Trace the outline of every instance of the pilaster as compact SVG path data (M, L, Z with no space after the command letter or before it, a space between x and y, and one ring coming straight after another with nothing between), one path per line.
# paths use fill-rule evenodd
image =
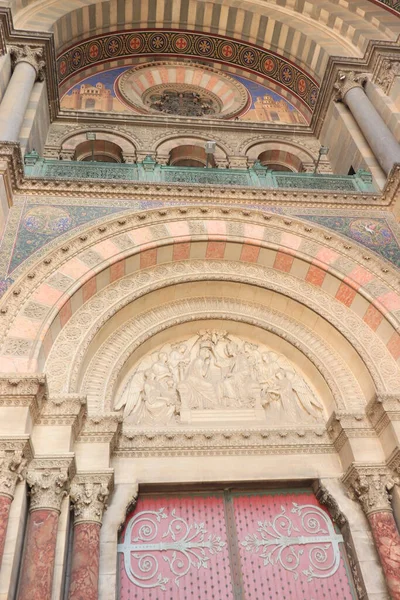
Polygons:
M327 423L327 431L342 461L343 468L346 469L354 462L384 462L384 457L381 445L378 437L370 422L364 413L350 413L337 411L333 412Z
M84 421L84 423L76 442L74 446L78 471L103 471L110 468L110 459L113 450L121 433L122 421L122 415L116 414L117 415L95 416L87 417Z
M32 438L34 447L37 454L45 454L65 452L70 452L82 428L86 414L86 398L75 394L62 395L52 396L43 403L32 433Z
M40 375L9 374L5 374L0 377L0 435L8 435L10 431L17 436L32 432L33 424L37 419L47 395L47 384L44 376Z
M367 406L366 413L380 440L386 460L390 457L397 448L400 448L400 393L394 394L378 394Z

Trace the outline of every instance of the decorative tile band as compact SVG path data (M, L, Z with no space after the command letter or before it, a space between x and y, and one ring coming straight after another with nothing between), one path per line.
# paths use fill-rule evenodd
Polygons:
M218 62L237 66L251 72L277 82L291 92L313 111L318 97L319 85L301 69L272 51L217 35L173 30L156 30L127 31L97 36L73 46L58 57L57 64L59 83L63 83L74 74L96 64L124 57L159 56L178 56Z

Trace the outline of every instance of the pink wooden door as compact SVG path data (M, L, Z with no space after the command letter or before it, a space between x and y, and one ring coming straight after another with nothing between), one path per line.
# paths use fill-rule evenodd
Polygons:
M140 497L134 510L128 517L118 546L119 558L119 600L348 600L356 598L343 549L342 537L335 529L329 515L310 491L260 492L218 492L193 494L145 495Z

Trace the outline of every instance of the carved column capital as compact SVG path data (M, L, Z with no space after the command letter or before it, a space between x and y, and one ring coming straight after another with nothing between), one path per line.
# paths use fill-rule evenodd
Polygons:
M101 524L104 511L107 507L108 498L113 488L113 471L105 472L96 472L80 473L76 475L72 483L70 493L70 497L74 507L75 524L85 522L92 522Z
M24 479L26 475L26 469L27 459L24 455L23 448L19 449L6 449L0 459L0 495L9 497L13 500L16 484Z
M70 480L75 471L75 466L72 458L63 457L61 458L51 457L43 459L34 459L31 466L28 470L26 479L30 490L30 496L31 500L30 507L30 511L42 509L53 510L60 512L63 498L68 495L70 484Z
M342 480L344 484L348 489L349 497L360 502L364 512L368 516L376 512L391 512L391 497L389 492L392 487L394 482L386 465L362 465L353 463L347 471Z
M335 91L334 101L339 102L345 102L345 96L351 89L358 88L363 90L363 87L368 79L366 74L355 73L354 71L346 71L340 70L337 75L336 81L333 86Z
M384 93L388 95L390 92L393 84L396 77L400 76L400 61L396 60L384 59L381 64L379 70L376 74L375 79L376 84L380 86Z
M18 63L25 62L31 65L35 69L37 80L42 81L44 80L45 62L43 59L44 51L42 47L32 47L28 45L19 46L13 45L8 48L11 56L13 68L14 69Z

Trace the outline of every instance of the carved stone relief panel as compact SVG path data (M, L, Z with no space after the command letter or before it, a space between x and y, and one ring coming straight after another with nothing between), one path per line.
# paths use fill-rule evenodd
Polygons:
M142 358L125 380L115 403L115 410L124 409L124 421L126 426L159 426L183 424L254 421L269 425L281 425L314 424L324 419L324 408L309 384L293 367L283 355L270 351L266 346L252 343L222 330L204 330L189 338L166 344Z

